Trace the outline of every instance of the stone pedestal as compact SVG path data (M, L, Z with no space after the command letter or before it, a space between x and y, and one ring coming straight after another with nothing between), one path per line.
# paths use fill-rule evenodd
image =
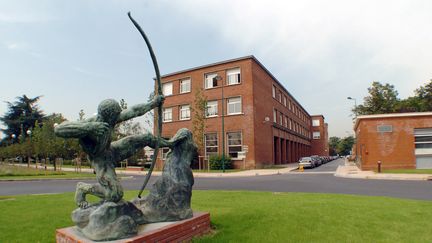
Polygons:
M180 242L187 241L197 236L200 236L210 231L210 214L203 212L194 212L193 217L182 221L170 222L152 223L139 226L137 235L136 236L124 239L112 241L106 241L112 243L124 243L129 242L133 243L144 242ZM56 230L56 243L93 243L98 241L87 240L75 227L69 227Z

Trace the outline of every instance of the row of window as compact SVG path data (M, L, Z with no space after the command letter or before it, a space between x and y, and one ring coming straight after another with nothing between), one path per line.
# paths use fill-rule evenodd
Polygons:
M221 83L222 78L215 71L214 73L208 73L204 75L204 88L207 89L218 87ZM234 68L226 71L226 85L231 85L240 84L241 80L240 68ZM180 85L179 90L180 94L187 93L191 92L191 85L192 81L191 78L180 79ZM162 91L165 96L173 95L173 82L162 83Z
M242 151L242 133L240 132L228 132L226 133L226 137L227 151L229 156L234 159L238 157L238 152ZM213 155L217 155L219 154L218 147L219 149L218 142L218 134L216 133L208 133L204 135L205 155L207 157L209 157Z
M226 99L227 110L227 115L234 115L242 113L242 97L234 97ZM206 111L206 117L213 117L218 116L218 100L208 101ZM179 106L179 120L189 120L191 117L191 112L190 105L188 104ZM173 121L173 107L168 107L163 109L163 122L169 122Z
M299 118L303 121L307 123L308 123L308 116L296 105L294 101L292 101L289 99L287 97L283 92L282 90L277 89L275 85L273 85L272 88L272 97L277 100L291 111Z
M273 122L276 123L302 135L310 138L310 134L311 135L308 129L307 129L303 126L282 113L283 112L279 112L275 109L273 111ZM279 114L279 116L278 117L278 112Z
M415 148L418 149L432 149L432 129L430 128L424 128L420 129L414 129L415 143ZM378 131L380 130L378 129L377 129Z
M238 158L238 152L242 151L242 147L243 143L242 134L241 132L227 132L226 134L226 138L227 152L230 157L234 159ZM218 134L216 133L208 133L204 135L205 157L208 158L213 155L218 155L219 153L219 147ZM162 150L162 158L166 160L166 156L169 151L168 147L163 149Z

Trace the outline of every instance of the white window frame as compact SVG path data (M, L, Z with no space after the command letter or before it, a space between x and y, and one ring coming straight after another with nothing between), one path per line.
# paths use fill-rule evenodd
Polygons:
M180 93L187 93L191 92L191 78L187 78L180 80Z
M161 148L161 156L162 160L166 160L167 158L167 156L170 151L170 149L168 148Z
M190 105L182 105L179 110L180 110L179 114L180 116L180 120L189 120L191 118L190 109Z
M172 107L168 107L170 108L164 108L163 111L163 122L172 122Z
M283 126L283 113L279 113L279 125Z
M312 119L312 126L316 127L320 126L320 120L318 119Z
M313 132L312 137L313 135L313 139L321 139L320 132L319 131L317 132Z
M277 110L275 109L273 109L273 122L276 123L277 123Z
M276 88L273 84L272 86L272 97L275 98L276 98Z
M237 159L238 157L238 152L241 151L242 151L243 143L243 138L241 130L236 132L227 132L226 136L227 142L227 149L228 153L231 157L232 159ZM230 141L231 143L233 139L231 140L229 139L229 135L233 133L239 133L240 135L240 144L232 145L230 145ZM234 148L232 147L240 147L240 150L237 151L237 157L231 156L230 149L230 148Z
M214 117L218 116L218 101L216 100L212 101L208 101L207 103L206 112L206 117ZM212 111L212 113L211 113L208 111Z
M216 86L214 84L215 80L214 80L217 76L219 74L215 73L208 73L204 75L205 90L206 89L210 89L216 87L218 87L217 84L217 80L216 82Z
M166 82L168 83L163 83L162 86L162 92L164 96L168 96L173 95L173 82Z
M242 112L242 97L240 96L236 97L232 97L227 99L227 113L228 115L241 114Z
M233 85L240 84L241 82L241 72L240 68L235 68L227 70L227 81L226 79L227 85Z
M210 133L204 134L204 139L205 153L205 157L208 159L212 154L217 155L219 151L218 146L219 145L218 140L218 135L215 131L215 133ZM216 139L215 140L208 140L207 137L209 135L215 135L216 137ZM211 153L209 156L209 152L207 150L209 148L216 148L216 152L210 152ZM208 145L208 142L210 141L215 141L216 143L216 145Z

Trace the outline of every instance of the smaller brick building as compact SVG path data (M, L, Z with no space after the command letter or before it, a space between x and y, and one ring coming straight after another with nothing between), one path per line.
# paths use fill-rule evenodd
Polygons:
M354 127L357 143L355 151L362 170L372 170L377 169L377 164L380 160L382 164L382 168L387 169L400 169L405 168L409 169L416 168L421 169L432 168L432 112L418 112L414 113L405 113L387 114L358 116L355 123Z
M323 115L312 115L311 117L312 121L312 125L311 128L312 132L311 149L311 155L325 156L329 156L328 130L328 125L329 124L325 123L325 119Z

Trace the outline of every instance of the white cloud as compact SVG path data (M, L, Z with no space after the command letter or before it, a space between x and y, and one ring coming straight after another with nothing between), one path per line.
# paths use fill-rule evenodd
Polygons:
M23 13L10 13L0 12L0 23L14 24L19 23L30 23L41 22L45 22L53 20L53 18L41 14Z
M173 8L184 13L189 18L193 18L218 32L222 38L238 48L269 60L278 60L273 65L280 69L280 74L287 75L299 68L306 68L314 74L315 82L322 83L339 79L348 79L359 84L376 80L395 83L403 94L423 83L431 77L432 42L432 33L430 29L432 21L432 2L428 1L268 1L180 1Z
M367 93L367 89L373 81L394 84L402 99L413 94L413 90L432 78L432 32L430 31L432 23L432 2L415 0L398 1L387 0L377 1L373 0L359 1L336 0L320 1L279 1L275 0L255 1L240 0L198 1L168 1L167 6L215 32L224 41L244 53L256 55L311 113L322 113L332 121L329 134L343 136L344 130L351 130L351 122L348 116L351 104L346 101L346 96L357 97L359 103ZM343 104L347 107L336 112L331 108Z
M21 42L9 42L4 44L7 49L12 50L24 50L28 49L29 45L27 43Z

